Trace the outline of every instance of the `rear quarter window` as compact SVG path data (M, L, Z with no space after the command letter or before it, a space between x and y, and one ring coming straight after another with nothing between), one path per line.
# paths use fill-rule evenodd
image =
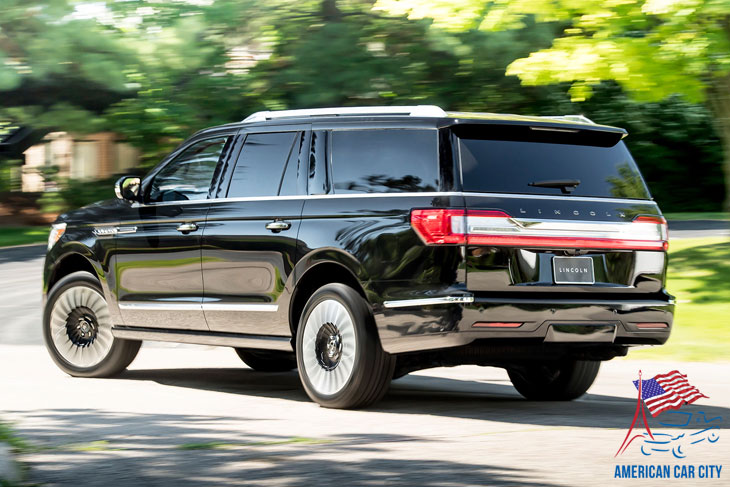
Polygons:
M460 137L459 142L463 187L466 192L482 192L582 196L614 198L650 199L650 195L643 179L632 157L624 143L620 141L610 147L564 143L552 143L544 141L504 140ZM561 188L537 187L531 184L556 180L579 180L580 184L565 195Z
M429 192L437 190L439 178L438 161L438 132L434 130L389 129L387 130L345 130L332 132L332 179L335 193Z

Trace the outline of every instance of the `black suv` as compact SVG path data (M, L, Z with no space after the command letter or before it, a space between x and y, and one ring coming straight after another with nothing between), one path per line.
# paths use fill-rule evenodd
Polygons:
M133 360L143 339L233 347L244 362L259 372L297 369L308 395L322 406L360 408L381 399L392 379L422 368L473 364L506 368L518 392L532 400L569 400L580 396L592 385L601 361L626 354L629 346L665 343L671 328L675 301L664 289L667 260L667 226L623 141L625 130L594 124L582 116L542 117L446 112L435 106L298 110L256 113L241 122L204 130L191 137L144 178L124 177L115 185L118 199L95 204L60 216L52 228L44 272L44 335L49 352L61 369L74 376L97 377L119 373Z

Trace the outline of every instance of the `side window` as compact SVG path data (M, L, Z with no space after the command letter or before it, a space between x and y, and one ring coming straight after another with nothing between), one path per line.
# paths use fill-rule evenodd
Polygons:
M193 200L201 200L207 198L215 170L219 160L227 147L228 137L216 137L198 142L190 146L164 167L154 178L151 184L148 198L149 202Z
M308 193L312 195L323 194L327 194L330 189L327 176L329 165L329 132L322 130L317 130L312 132L311 141L311 149L309 154L308 171Z
M299 188L300 174L306 170L304 168L308 155L306 151L302 151L306 138L306 132L299 132L297 136L283 175L278 195L295 195L299 194Z
M417 192L436 191L439 185L438 151L437 130L388 129L390 130L366 130L332 131L332 177L335 193Z
M240 197L273 196L278 195L287 162L291 157L295 159L299 156L297 150L295 155L295 142L300 139L298 132L281 132L279 133L261 133L249 134L239 155L232 176L228 192L228 197Z

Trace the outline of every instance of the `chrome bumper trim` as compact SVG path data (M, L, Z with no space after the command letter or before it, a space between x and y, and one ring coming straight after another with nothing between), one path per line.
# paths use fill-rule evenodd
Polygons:
M474 303L474 296L445 296L443 297L426 298L403 300L384 301L383 306L386 308L395 308L420 306L443 305L465 303Z

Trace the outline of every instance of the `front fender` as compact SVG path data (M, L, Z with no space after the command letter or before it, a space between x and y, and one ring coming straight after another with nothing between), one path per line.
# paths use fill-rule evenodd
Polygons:
M65 275L80 270L92 271L99 281L108 304L113 323L120 323L121 319L116 300L112 291L114 287L114 277L111 260L115 244L113 238L99 238L94 235L92 227L81 226L68 228L63 236L46 254L43 276L43 300L44 306L49 291L53 284Z

